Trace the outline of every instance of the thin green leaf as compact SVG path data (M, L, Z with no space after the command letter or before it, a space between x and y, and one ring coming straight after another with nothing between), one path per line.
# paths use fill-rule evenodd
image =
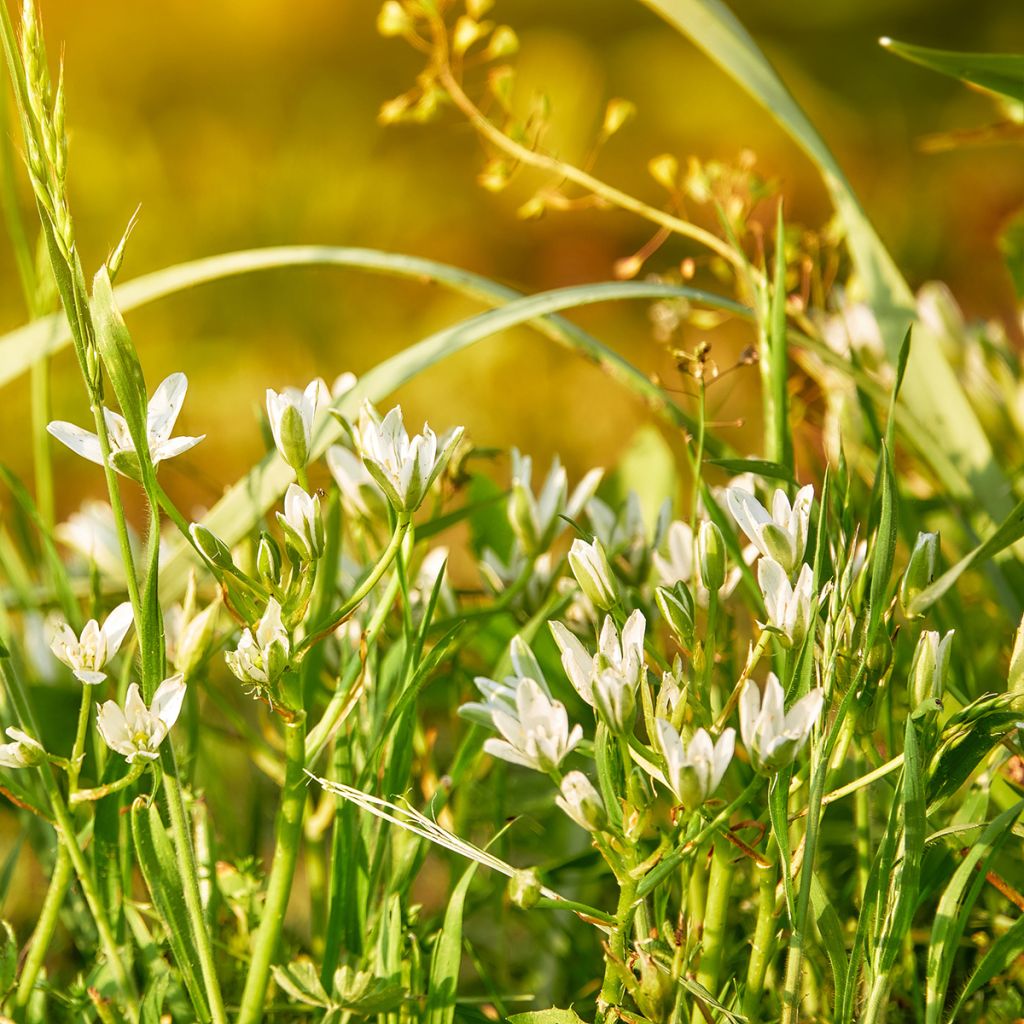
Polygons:
M132 804L131 813L132 832L139 865L156 908L166 927L175 962L190 997L194 1010L203 1024L211 1019L198 966L199 962L182 890L180 867L156 806L141 799Z
M477 863L472 863L463 874L449 900L440 934L434 949L431 961L427 1003L426 1024L453 1024L459 974L462 957L462 941L463 919L466 896L477 867Z
M905 43L884 37L878 41L882 47L904 59L942 74L975 85L1013 100L1024 102L1024 55L1008 53L968 53L937 49Z
M847 957L842 927L837 912L815 873L811 883L811 904L816 926L830 963L833 975L834 993L834 1004L840 1004L843 1000L847 979Z
M965 930L968 916L984 883L988 865L1010 834L1014 823L1024 809L1023 800L1002 813L990 823L974 846L970 848L943 893L938 905L928 950L926 973L926 989L925 1024L939 1024L942 1014L957 948Z

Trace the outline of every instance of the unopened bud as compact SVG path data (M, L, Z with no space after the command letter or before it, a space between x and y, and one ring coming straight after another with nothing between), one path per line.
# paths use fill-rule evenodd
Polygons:
M934 532L922 532L918 535L899 589L899 602L907 618L918 618L922 613L914 608L916 598L930 585L934 578L939 548L939 534Z
M538 873L535 868L515 870L508 882L507 890L510 901L516 906L522 909L530 909L536 905L541 895L541 883Z
M1024 690L1024 617L1021 622L1015 635L1015 640L1010 662L1008 676L1008 691L1017 692Z
M615 735L624 736L632 732L636 711L636 700L633 685L614 670L606 670L599 673L593 682L592 693L594 706L601 718Z
M694 604L692 596L684 581L680 580L671 587L656 587L655 598L658 608L674 633L684 644L691 645L694 637Z
M193 523L189 528L189 532L194 544L199 551L210 563L219 568L233 570L235 566L229 548L211 530L201 523Z
M617 603L616 590L608 560L600 541L596 539L589 544L578 537L572 544L568 558L571 570L584 593L594 606L600 610L607 611Z
M951 629L941 640L938 631L926 631L922 632L915 650L911 671L911 683L912 703L915 707L930 698L941 699L945 688L945 683L948 670L949 648L954 633Z
M412 20L402 5L398 0L387 0L381 8L376 21L377 31L386 38L402 37L412 30L413 26Z
M220 606L220 594L205 610L190 619L184 629L178 641L178 648L174 666L188 680L195 673L208 656L214 638Z
M263 582L276 584L280 581L282 560L280 550L275 540L264 532L260 538L256 558L256 566L258 575Z
M571 818L583 828L589 831L599 831L607 827L607 817L602 799L597 791L586 775L578 771L569 771L563 779L560 787L561 795L555 798L556 804Z
M519 40L513 29L508 26L501 25L494 30L484 55L489 59L496 59L514 55L519 51Z
M726 576L725 543L721 532L717 525L709 520L701 524L698 532L696 545L698 562L702 584L712 595L716 595L724 584Z

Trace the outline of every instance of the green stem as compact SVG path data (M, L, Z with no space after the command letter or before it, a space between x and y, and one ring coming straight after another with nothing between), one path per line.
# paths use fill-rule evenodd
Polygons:
M627 871L620 880L620 888L615 917L616 923L609 940L609 951L606 957L605 974L598 999L599 1019L611 1020L609 1010L621 1001L623 989L621 974L624 968L629 944L629 933L631 928L637 883Z
M276 844L267 889L266 897L241 1000L237 1024L259 1024L264 1014L264 1003L272 965L280 939L302 837L302 824L306 800L305 751L305 713L299 710L293 719L284 724L285 738L286 772L276 826Z
M889 980L887 974L881 973L874 977L865 1008L860 1018L860 1024L874 1024L881 1019L879 1015L884 1012L889 986Z
M331 633L351 615L380 580L397 556L410 526L409 519L401 519L397 525L388 545L370 572L341 606L333 612L326 623L316 629L298 648L297 655L299 660L318 641Z
M29 943L29 950L23 965L15 997L15 1006L26 1007L35 992L35 984L43 964L59 920L59 916L73 872L72 860L64 843L58 843L55 862L47 893Z
M45 759L39 765L40 774L57 826L58 836L65 847L79 880L84 897L94 919L99 940L115 984L122 995L133 1019L138 1016L138 998L134 984L122 961L117 943L108 919L106 909L99 897L90 867L78 842L74 824L49 761ZM0 679L11 699L22 725L34 736L41 735L26 691L6 656L0 656Z
M743 1001L743 1012L752 1024L757 1024L763 1001L765 979L772 950L775 925L777 865L773 863L766 867L758 869L758 910L752 942Z
M35 491L35 499L41 520L47 530L52 530L55 520L55 506L52 458L49 436L46 429L50 416L49 359L44 355L32 364L30 378L31 413Z
M696 981L713 995L717 998L724 955L724 942L730 892L734 866L729 845L719 840L715 840L705 906L702 951ZM703 1024L704 1017L700 1008L694 1007L693 1024Z
M164 743L161 752L161 762L163 770L163 789L166 794L170 826L182 873L182 885L186 908L192 928L213 1024L228 1024L213 953L213 949L199 887L197 867L190 826L187 816L173 748L170 743Z
M70 794L69 803L73 806L98 800L127 788L140 778L147 766L147 762L141 760L133 763L129 771L121 778L110 783L93 788L76 790Z

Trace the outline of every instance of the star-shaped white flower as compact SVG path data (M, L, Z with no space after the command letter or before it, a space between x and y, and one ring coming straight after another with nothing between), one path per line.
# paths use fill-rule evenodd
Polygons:
M59 624L51 640L51 649L56 657L71 669L76 678L85 684L97 685L107 678L101 670L118 650L133 620L132 608L130 602L124 602L113 609L101 627L95 619L89 620L78 637L66 622Z
M303 391L293 387L286 387L280 393L268 388L266 392L266 406L272 434L277 448L283 458L295 469L303 469L309 458L313 424L318 408L330 402L330 395L323 380L318 378L310 382Z
M525 678L520 681L516 690L514 711L496 708L493 713L493 723L504 739L491 738L485 741L484 750L496 757L546 773L553 772L582 739L582 730L579 724L570 729L566 709L562 703L551 699L533 679Z
M776 675L769 672L762 696L754 680L748 680L742 693L739 706L741 736L756 770L763 773L771 773L791 762L804 744L822 712L825 696L821 687L812 690L802 698L786 713L784 707L784 691Z
M403 424L401 408L397 405L382 419L370 403L366 401L361 411L358 434L360 452L365 465L396 511L402 514L410 514L418 508L433 483L447 464L463 433L463 427L453 428L440 438L425 424L422 433L410 438Z
M277 681L286 669L291 652L290 637L282 622L280 603L272 597L255 631L248 628L244 630L235 651L226 653L225 657L230 669L241 681L254 684L258 687L268 686Z
M647 623L641 611L636 610L627 618L620 635L611 616L605 618L599 638L598 651L593 656L588 652L579 639L560 622L550 620L549 625L560 650L562 664L568 678L581 697L591 706L595 706L593 688L595 680L602 672L611 671L634 690L639 685L644 669L644 639Z
M658 744L666 762L666 779L670 789L686 810L691 811L705 802L718 787L733 756L736 732L731 728L724 730L717 742L713 742L707 731L701 728L695 732L688 746L684 746L680 735L669 721L658 717L655 722Z
M777 561L788 574L792 574L800 564L805 552L811 508L813 501L813 486L807 485L799 491L791 505L784 490L776 489L770 514L752 493L738 487L730 487L726 493L727 505L737 524L762 554Z
M123 710L115 701L107 701L98 709L97 726L103 739L112 750L124 756L130 764L137 759L154 760L159 756L158 748L179 715L186 689L182 674L178 674L163 681L155 692L151 707L147 708L141 696L138 685L133 683L129 686Z
M170 437L171 432L181 410L188 384L185 374L179 372L169 375L156 389L147 406L147 441L151 460L154 466L192 448L203 440L206 435ZM124 474L131 466L133 459L137 458L134 444L124 417L104 407L103 412L110 444L110 465ZM67 447L89 461L102 466L103 462L99 436L66 421L54 421L47 425L48 432Z

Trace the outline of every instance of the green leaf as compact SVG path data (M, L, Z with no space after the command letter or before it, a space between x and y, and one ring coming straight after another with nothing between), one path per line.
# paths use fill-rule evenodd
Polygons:
M1010 835L1014 823L1024 809L1024 800L1005 811L992 821L958 867L940 899L932 929L927 958L925 1024L939 1024L958 946L966 928L968 916L984 883L989 863Z
M132 438L138 459L148 463L149 455L147 425L148 397L142 369L134 344L115 301L107 269L104 265L95 275L90 309L97 345L109 378Z
M811 881L810 899L816 926L830 963L833 975L834 991L834 1004L838 1005L842 1002L847 980L847 959L843 931L838 914L815 873Z
M977 965L953 1007L948 1019L954 1021L960 1019L960 1010L968 999L986 985L997 975L1007 970L1024 952L1024 916L1020 916L1010 928L993 942Z
M706 463L720 468L734 476L749 473L768 479L774 479L793 484L796 482L792 471L788 467L777 462L761 459L708 459Z
M166 927L175 962L199 1019L205 1024L211 1019L202 981L198 971L199 957L196 949L184 899L180 867L156 806L140 798L131 807L132 832L138 863L155 907Z
M583 1019L571 1008L563 1009L553 1007L548 1009L537 1011L532 1011L510 1015L506 1018L509 1024L584 1024Z
M881 46L904 59L950 77L975 85L1013 100L1024 102L1024 55L1007 53L968 53L931 48L901 42L885 37L879 40Z
M453 1024L455 1005L462 954L462 932L465 901L469 887L478 865L474 862L466 869L449 900L442 927L432 955L427 1000L426 1024Z
M768 353L762 371L765 386L767 421L766 425L767 455L769 460L783 465L792 473L792 444L789 428L788 401L788 387L785 238L782 205L780 201L777 212L774 271L771 287L766 331Z

